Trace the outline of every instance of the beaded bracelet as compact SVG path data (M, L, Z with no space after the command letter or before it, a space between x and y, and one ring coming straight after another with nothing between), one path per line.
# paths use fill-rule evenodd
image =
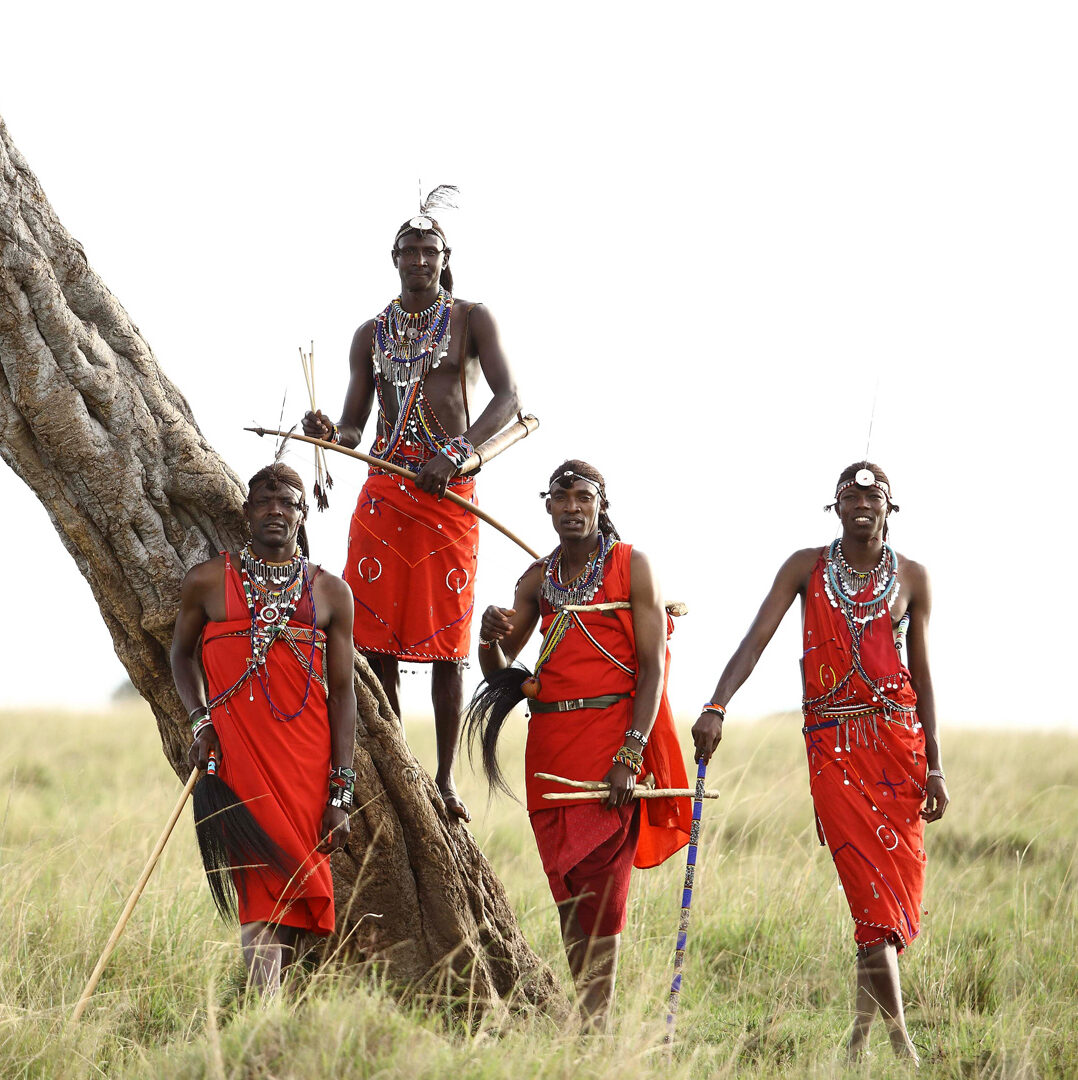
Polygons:
M926 779L934 777L944 781L947 780L942 770L930 769L927 774Z
M197 724L192 731L192 738L196 740L204 729L208 727L213 727L213 724L207 715L206 719L202 722Z
M613 763L622 765L632 770L636 776L642 771L643 767L643 759L642 754L626 746L622 746L613 757Z
M486 650L490 649L494 643L493 640L486 640L479 636L478 643L479 648Z
M713 712L718 714L723 720L725 717L725 707L715 702L708 702L702 707L701 712Z
M352 768L336 767L330 772L328 805L341 809L349 809L353 804L356 773Z
M332 424L332 432L328 441L334 444L341 444L341 433L337 424Z
M647 746L648 736L633 727L625 732L625 738L633 738L639 741L642 748Z
M188 716L189 723L193 729L204 721L209 719L210 715L208 706L202 705L189 711Z
M471 442L463 435L458 435L443 445L439 451L445 457L458 469L474 454L474 448Z

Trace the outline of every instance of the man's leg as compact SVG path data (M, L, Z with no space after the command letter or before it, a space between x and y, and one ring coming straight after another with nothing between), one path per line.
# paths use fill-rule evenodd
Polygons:
M282 970L293 960L293 946L296 935L295 928L260 921L243 924L241 928L241 943L248 974L248 987L269 998L279 993Z
M438 761L436 783L449 812L466 822L470 820L470 812L456 792L453 771L459 739L463 706L463 673L458 661L436 661L432 665L432 698L435 720Z
M578 1007L584 1029L588 1031L602 1031L606 1028L616 985L617 966L621 934L603 937L588 937L580 925L573 902L559 906L564 947L578 997Z
M890 943L881 943L857 954L857 985L854 1027L848 1047L851 1057L858 1057L866 1045L869 1028L878 1008L886 1023L893 1051L898 1056L918 1060L915 1048L910 1038L905 1023L896 946Z
M401 721L400 700L400 683L399 666L397 657L386 654L365 652L364 655L383 688L395 715Z

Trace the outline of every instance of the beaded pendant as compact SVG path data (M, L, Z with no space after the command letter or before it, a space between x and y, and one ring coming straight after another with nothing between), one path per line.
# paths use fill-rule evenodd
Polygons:
M437 368L448 352L450 341L450 326L453 301L452 295L441 289L432 305L417 314L404 311L399 297L392 301L376 319L374 333L373 363L379 376L399 389L423 380L432 368Z

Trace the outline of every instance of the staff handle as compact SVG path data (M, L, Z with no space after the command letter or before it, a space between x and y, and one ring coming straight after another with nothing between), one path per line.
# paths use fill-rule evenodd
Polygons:
M107 963L154 869L199 776L199 770L194 767L162 833L159 838L116 924L72 1014L72 1023L78 1022L87 1007Z

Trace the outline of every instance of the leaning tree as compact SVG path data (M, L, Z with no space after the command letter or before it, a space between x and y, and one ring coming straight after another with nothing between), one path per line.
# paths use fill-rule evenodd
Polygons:
M84 250L63 228L0 117L0 455L37 495L91 589L132 682L153 709L166 758L178 776L185 777L189 734L170 674L168 652L182 577L193 564L243 542L243 485L203 438L185 399L163 372L135 324L88 263ZM360 963L382 962L394 983L428 992L455 987L480 1003L511 999L519 1004L560 1011L566 1005L550 971L531 951L518 927L502 886L468 831L449 820L432 781L409 751L382 688L361 656L355 664L357 805L347 849L332 856L342 954Z

